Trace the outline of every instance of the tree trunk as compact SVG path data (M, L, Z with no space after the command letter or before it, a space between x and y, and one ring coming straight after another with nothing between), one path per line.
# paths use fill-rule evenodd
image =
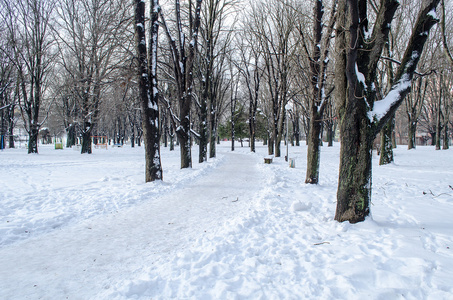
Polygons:
M199 163L202 163L207 161L207 151L208 153L207 146L208 142L207 119L207 113L205 104L202 104L201 110L200 123L201 121L199 132Z
M274 142L273 138L274 139L270 134L268 131L268 155L274 155Z
M145 2L140 0L136 0L135 15L135 24L136 50L138 59L137 78L139 82L140 102L142 110L142 130L144 138L145 154L145 182L149 182L163 179L160 152L159 112L158 105L158 99L159 95L157 87L157 59L158 21L159 5L157 0L151 0L150 16L151 24L149 48L149 54L146 47L145 28Z
M381 138L380 145L381 149L380 150L380 158L379 165L384 165L389 164L394 161L393 160L393 149L392 136L394 125L394 115L387 123L383 128L380 133L380 140Z
M250 148L251 152L256 152L256 142L255 138L256 140L255 133L255 129L253 128L251 132L250 139Z
M250 147L251 152L256 152L255 141L256 136L255 135L256 125L255 118L255 114L251 105L254 103L251 101L250 100L249 117L249 121Z
M440 99L439 102L437 113L436 129L435 138L435 148L436 150L440 150L441 148L441 114L440 103Z
M445 150L449 149L449 142L448 127L448 123L447 121L444 125L443 132L443 145L442 149Z
M372 143L377 134L393 115L411 89L411 82L430 30L437 22L433 13L440 0L426 1L416 21L400 66L389 93L382 101L376 101L376 90L373 85L377 77L377 69L382 50L388 39L390 24L399 5L398 1L392 0L384 1L379 10L371 36L367 38L365 34L368 30L367 1L351 0L340 0L339 5L336 37L335 84L337 107L340 120L341 146L339 180L337 194L337 206L335 220L340 221L348 221L352 223L363 221L370 212L371 193Z
M367 121L366 110L363 102L352 101L347 108L347 117L343 117L340 122L341 142L339 179L337 194L337 205L335 219L340 222L347 221L354 223L364 221L365 217L369 215L369 206L371 199L371 174L372 168L371 164L372 152L372 142L368 131L370 127Z
M70 124L66 129L67 135L66 147L69 148L75 145L76 143L76 132L74 124Z
M9 148L13 148L15 147L14 140L14 136L13 132L14 128L15 127L11 126L9 128Z
M273 148L275 157L279 157L281 156L280 145L280 140L281 140L278 135L278 123L275 123L274 126L273 134L274 150Z
M307 169L305 183L317 184L319 179L320 154L320 149L321 141L320 136L321 126L321 122L315 117L310 118L310 128L309 133L307 138L308 142L307 155Z
M14 117L14 113L15 105L11 105L8 110L9 110L8 126L9 142L9 148L13 148L15 147L14 142L14 124L15 126Z
M28 149L28 153L38 153L38 143L39 129L37 125L30 125L29 136Z
M416 132L417 122L415 121L409 120L408 129L408 150L417 148L416 147Z
M87 122L85 122L85 127L82 133L82 139L81 150L81 154L88 153L86 154L90 154L92 153L92 149L91 128L91 123Z
M172 134L174 133L170 134L170 149L168 150L173 151L174 151L174 134Z
M299 114L296 108L295 116L293 122L293 128L295 141L295 145L299 147L300 145L300 131L299 118Z
M234 116L232 116L231 123L231 151L234 151L235 149L235 127Z
M441 124L442 113L441 109L443 93L442 92L443 76L442 72L441 72L439 80L439 98L437 108L436 130L435 148L437 150L441 150L441 133L442 129Z
M327 125L326 127L327 137L328 147L333 147L334 134L333 129L333 123L332 121L328 121L326 125Z
M200 110L199 141L199 163L203 163L203 162L207 161L207 153L208 135L207 105L207 100L209 92L208 91L209 88L206 77L203 81L203 94L200 100Z
M209 157L212 158L216 157L216 150L217 130L217 124L216 117L217 119L216 113L211 104L210 119L210 132L209 143L210 147L209 152Z

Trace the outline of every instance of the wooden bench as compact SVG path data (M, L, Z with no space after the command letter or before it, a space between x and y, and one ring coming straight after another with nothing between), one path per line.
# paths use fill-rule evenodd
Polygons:
M264 163L267 164L271 164L273 160L273 157L265 157L264 159Z

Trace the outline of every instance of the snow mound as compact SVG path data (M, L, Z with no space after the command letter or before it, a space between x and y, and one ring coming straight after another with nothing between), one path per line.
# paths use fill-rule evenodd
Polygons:
M298 211L305 211L309 210L312 206L312 203L310 202L305 203L298 201L294 201L291 205L291 211L297 212Z

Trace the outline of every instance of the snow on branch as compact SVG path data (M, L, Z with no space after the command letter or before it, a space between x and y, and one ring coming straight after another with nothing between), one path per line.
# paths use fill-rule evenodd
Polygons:
M387 114L391 107L397 104L406 95L408 91L411 87L411 80L406 76L400 80L397 84L393 85L390 91L384 99L375 102L372 110L368 112L368 116L371 122L380 120Z
M411 89L411 82L416 70L417 65L427 40L430 29L439 22L434 12L440 0L429 0L425 5L424 9L421 10L414 27L401 63L398 69L395 81L390 91L385 98L379 101L375 101L371 111L368 112L368 116L376 132L380 131L385 124L397 109Z

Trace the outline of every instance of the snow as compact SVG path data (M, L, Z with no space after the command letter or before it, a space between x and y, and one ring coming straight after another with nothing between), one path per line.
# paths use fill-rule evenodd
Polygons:
M430 16L435 20L439 20L438 16L437 15L436 10L434 7L428 14L428 16Z
M26 149L6 149L0 153L0 295L1 299L322 299L451 299L453 292L451 281L453 277L453 220L450 215L453 208L453 191L451 185L453 158L450 151L436 151L431 147L420 147L408 152L403 145L395 149L395 163L378 167L378 157L374 156L372 217L359 224L339 223L334 221L339 153L339 145L330 148L322 147L320 185L303 184L306 165L306 146L290 147L290 157L297 160L296 168L290 168L283 158L275 158L269 166L262 161L267 153L267 146L257 146L257 153L252 155L246 147L229 152L230 142L217 147L217 158L202 164L194 163L193 169L180 169L179 151L161 147L164 182L144 183L144 149L131 147L94 149L92 155L83 155L71 150L55 150L50 146L40 146L38 155L26 155ZM198 157L197 146L193 147L193 158Z
M366 89L367 87L366 82L364 74L359 71L358 68L357 64L355 64L355 70L358 82L359 81Z
M372 123L375 119L380 120L389 110L393 104L400 100L400 95L403 90L410 88L411 84L411 80L407 78L406 74L390 91L384 99L375 102L372 110L368 112L368 117Z

